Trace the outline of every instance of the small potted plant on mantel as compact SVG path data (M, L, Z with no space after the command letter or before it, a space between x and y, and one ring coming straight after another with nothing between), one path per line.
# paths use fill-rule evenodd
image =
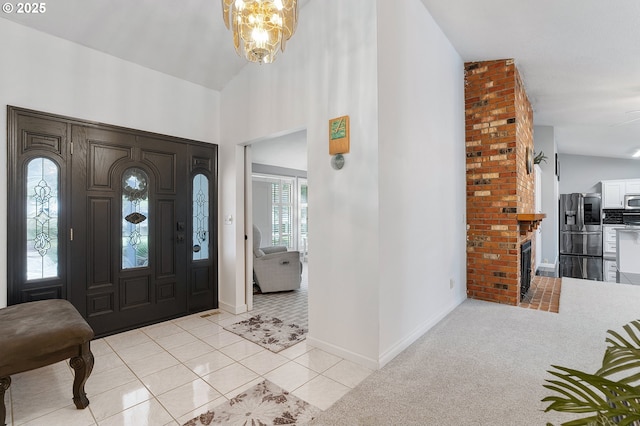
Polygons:
M564 423L561 426L579 426L583 425L602 426L618 425L631 426L640 426L640 354L640 320L636 320L623 327L627 335L623 336L616 332L609 330L606 340L608 344L600 369L592 374L560 366L552 366L554 370L549 371L555 378L546 380L544 387L559 394L546 397L542 401L551 403L544 412L555 411L588 415L584 417ZM553 426L549 422L546 426Z
M546 161L548 157L544 155L544 153L542 150L540 153L536 154L534 150L534 156L533 160L534 164L539 164L542 162L546 163L548 161Z

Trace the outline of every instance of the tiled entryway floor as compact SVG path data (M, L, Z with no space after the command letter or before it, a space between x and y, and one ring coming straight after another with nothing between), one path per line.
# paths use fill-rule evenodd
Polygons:
M94 369L85 386L90 403L87 409L77 410L71 401L73 374L67 362L12 376L12 383L5 398L8 425L137 425L180 425L192 418L213 408L263 380L267 379L296 396L323 410L330 406L369 375L371 371L359 365L307 345L305 341L276 354L223 329L224 326L248 318L249 314L234 315L224 312L202 317L210 311L95 340L91 343L95 359Z
M522 302L518 305L521 307L557 313L559 312L559 304L561 289L561 278L535 275L533 278L529 291Z

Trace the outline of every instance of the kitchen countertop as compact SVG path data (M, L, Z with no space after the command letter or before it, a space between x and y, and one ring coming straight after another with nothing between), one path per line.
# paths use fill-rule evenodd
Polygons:
M616 228L617 255L616 257L617 263L617 269L623 274L640 274L640 262L637 260L640 259L640 227L636 226L628 226L624 228Z
M616 282L618 283L625 284L640 285L640 274L622 272L618 271L617 273Z

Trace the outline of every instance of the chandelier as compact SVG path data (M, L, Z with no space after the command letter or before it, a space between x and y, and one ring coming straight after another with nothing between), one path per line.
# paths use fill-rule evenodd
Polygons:
M295 31L297 22L297 0L222 0L223 16L226 27L232 30L234 45L237 53L252 62L265 63L270 63L274 61L279 49L284 51L286 43L291 37Z

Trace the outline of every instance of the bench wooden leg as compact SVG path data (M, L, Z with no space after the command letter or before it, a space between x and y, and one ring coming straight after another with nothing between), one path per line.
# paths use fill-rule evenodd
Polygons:
M11 379L8 375L7 377L1 377L0 380L0 424L6 426L6 408L4 400L5 393L9 388L11 383Z
M71 359L70 364L74 370L75 374L73 385L73 401L78 409L84 409L89 405L89 401L86 395L84 388L86 381L91 373L94 363L94 357L90 350L90 343L88 342L81 344L80 355Z

